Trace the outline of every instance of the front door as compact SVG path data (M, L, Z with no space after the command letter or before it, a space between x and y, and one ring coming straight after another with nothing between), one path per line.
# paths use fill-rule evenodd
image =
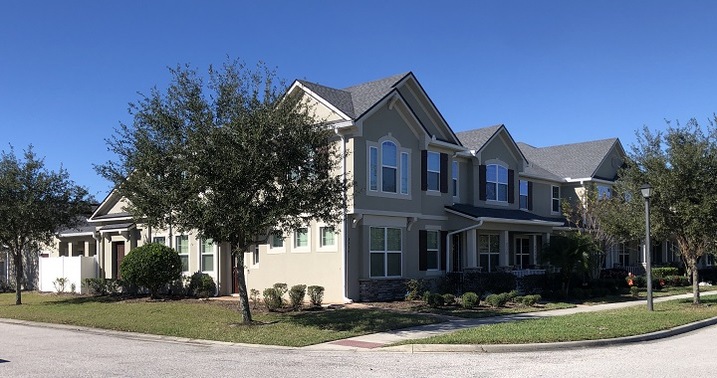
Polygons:
M122 261L125 255L125 242L112 242L112 278L119 279L121 278L121 276L119 268Z
M514 264L517 268L522 269L527 269L530 263L530 239L526 237L517 237L515 244L515 255Z

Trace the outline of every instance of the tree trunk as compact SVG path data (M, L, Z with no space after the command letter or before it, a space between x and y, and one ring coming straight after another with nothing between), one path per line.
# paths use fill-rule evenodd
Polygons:
M692 275L693 297L693 305L697 305L700 304L700 296L699 287L698 270L696 266L696 262L691 261L692 265L691 269L692 271Z
M244 256L246 247L239 248L237 245L232 245L232 249L237 257L237 280L240 302L239 304L243 319L243 324L250 324L252 321L246 283L244 267Z
M16 305L22 305L21 294L21 285L23 273L22 251L14 251L13 254L15 270L15 283L16 289L15 287L16 297Z

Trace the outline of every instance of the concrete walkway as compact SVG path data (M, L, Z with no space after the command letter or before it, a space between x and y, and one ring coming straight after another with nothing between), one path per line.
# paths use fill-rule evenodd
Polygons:
M313 345L302 348L307 350L360 351L370 350L406 340L426 338L469 328L512 321L599 311L638 306L646 306L646 300L589 305L578 305L574 308L540 311L502 316L471 319L450 317L446 322L365 335ZM491 352L545 350L584 347L601 346L629 342L650 340L670 336L717 323L717 317L670 330L655 332L651 334L624 338L570 342L566 343L552 343L484 346L478 345L445 345L433 344L407 345L380 349L408 352ZM669 300L691 298L693 293L654 298L654 303L664 302ZM703 292L701 296L717 295L717 292Z

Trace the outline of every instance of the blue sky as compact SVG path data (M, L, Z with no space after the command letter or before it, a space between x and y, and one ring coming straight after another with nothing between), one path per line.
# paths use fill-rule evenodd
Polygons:
M455 132L504 122L515 139L538 147L619 136L626 148L635 141L634 131L645 125L653 129L665 129L665 119L686 122L692 116L705 123L717 109L717 25L714 21L717 2L705 1L261 1L6 1L0 2L0 149L7 150L10 143L19 151L31 144L52 170L63 164L74 180L102 200L111 184L95 174L92 166L112 159L103 142L120 122L131 123L126 106L155 85L162 89L169 79L168 66L187 63L205 72L209 64L222 64L227 55L253 64L260 59L277 68L279 75L289 81L300 78L339 88L412 70Z

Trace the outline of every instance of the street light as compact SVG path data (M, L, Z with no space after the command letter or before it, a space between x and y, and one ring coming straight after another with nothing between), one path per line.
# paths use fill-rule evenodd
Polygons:
M642 195L645 199L645 216L646 228L645 251L646 274L647 286L647 307L648 311L653 311L652 285L651 264L650 230L650 219L649 206L650 198L653 193L653 189L649 184L645 184L640 189Z

